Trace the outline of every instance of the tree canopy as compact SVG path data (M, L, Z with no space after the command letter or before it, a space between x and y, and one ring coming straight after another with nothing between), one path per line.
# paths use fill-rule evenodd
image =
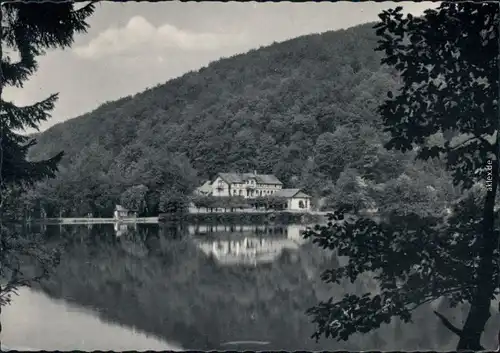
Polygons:
M85 20L93 11L92 3L74 12L72 4L36 4L8 3L2 5L2 27L1 42L3 53L1 64L1 88L8 86L22 87L24 82L37 70L37 64L36 57L44 54L45 50L56 47L65 48L72 45L74 33L85 32L88 26ZM57 93L44 100L28 106L20 107L11 102L1 100L0 117L2 160L1 177L2 185L25 182L32 183L48 176L53 176L57 168L57 163L61 160L62 152L48 159L39 161L30 161L26 158L29 148L36 144L35 140L22 135L18 131L27 128L37 128L39 123L48 119L57 99ZM17 54L20 58L15 62L12 54Z
M411 166L412 152L388 151L382 147L390 135L382 130L382 121L375 111L384 98L386 91L397 88L400 80L393 69L380 64L381 54L375 51L377 38L370 24L344 30L300 37L214 62L195 72L191 72L133 96L104 104L94 111L50 128L37 136L39 143L29 150L31 160L47 158L61 150L65 150L56 179L38 183L31 194L46 208L48 215L81 216L89 212L101 216L110 216L115 204L120 202L124 192L140 185L147 186L145 214L156 215L161 207L160 195L176 194L189 195L194 188L219 172L246 172L256 170L261 173L273 173L288 187L302 188L316 200L327 199L326 206L333 206L336 201L335 184L344 170L353 168L370 184L379 185L396 178ZM437 173L433 184L445 185L450 175ZM33 213L32 202L25 207Z
M57 99L56 93L46 99L28 106L20 107L14 103L0 99L0 234L0 277L7 282L0 285L0 306L8 302L12 291L20 285L29 285L31 281L41 279L57 261L57 252L44 247L43 240L35 234L26 234L20 225L14 223L19 217L19 204L23 197L28 203L37 201L32 199L33 194L26 190L26 186L47 178L54 177L63 153L59 151L49 157L35 161L27 158L29 149L35 145L36 140L19 133L26 128L36 128L40 122L48 119ZM1 4L2 17L1 40L2 49L0 90L10 86L21 87L37 69L37 57L43 55L48 48L66 48L72 45L74 34L85 32L88 26L85 19L93 13L95 7L92 3L76 10L73 3L11 3ZM22 272L20 266L28 258L35 258L41 265L41 273L31 275Z
M390 138L385 145L387 149L414 152L418 160L443 159L454 183L465 195L451 206L451 215L441 212L419 212L419 208L407 208L404 213L397 207L382 209L379 219L352 216L353 202L338 209L332 216L329 225L310 230L306 234L322 247L339 250L339 254L348 258L347 265L324 272L323 278L330 283L344 279L354 280L364 273L371 273L378 283L378 292L344 296L339 302L331 299L311 308L309 312L317 326L315 337L322 335L344 340L356 332L368 332L397 317L406 322L411 321L413 311L421 305L445 297L452 307L466 303L470 308L463 327L457 328L441 313L435 312L446 326L460 337L457 349L480 350L481 335L490 316L491 302L499 292L498 253L499 236L495 203L498 182L499 132L498 97L499 8L496 3L441 3L437 10L427 10L422 17L404 16L400 7L382 12L375 28L380 41L377 50L385 53L382 63L399 71L402 82L398 89L389 91L379 110L384 127ZM396 189L399 199L410 196L414 203L419 199L428 207L436 200L435 190L407 193Z

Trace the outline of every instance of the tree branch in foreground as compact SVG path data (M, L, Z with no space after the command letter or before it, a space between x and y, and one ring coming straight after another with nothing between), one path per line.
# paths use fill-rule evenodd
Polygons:
M452 332L461 337L462 333L462 330L453 325L447 318L438 312L434 310L434 314L441 320L444 326Z

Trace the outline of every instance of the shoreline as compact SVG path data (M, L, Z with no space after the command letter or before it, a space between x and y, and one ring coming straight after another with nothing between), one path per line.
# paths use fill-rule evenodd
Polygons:
M288 222L292 221L309 222L325 222L326 216L329 212L321 211L296 212L290 211L270 211L234 212L225 212L219 211L217 212L202 212L170 213L172 214L163 213L156 217L141 217L114 219L116 218L90 218L82 217L54 218L38 219L26 221L31 224L74 225L105 224L154 224L179 221L224 221L228 222L241 221L261 221L268 222L283 221Z
M159 214L159 223L185 222L202 223L245 223L247 222L252 223L256 222L261 223L296 223L300 224L323 223L327 221L326 216L327 212L297 212L283 211L275 212L263 211L259 212L253 211L255 212L203 212L176 214Z
M148 217L126 218L121 219L107 218L54 218L38 219L29 221L29 223L46 224L112 224L121 223L154 224L159 222L157 217Z

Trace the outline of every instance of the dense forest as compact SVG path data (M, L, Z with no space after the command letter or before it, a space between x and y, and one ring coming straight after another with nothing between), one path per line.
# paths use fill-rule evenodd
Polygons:
M44 208L48 215L79 216L92 212L95 216L110 216L114 205L119 202L131 206L141 214L154 215L171 207L173 203L181 203L196 185L220 172L257 170L261 173L273 173L289 187L300 187L313 196L317 206L330 207L347 198L363 208L385 205L398 209L409 199L415 207L427 212L443 206L459 196L439 160L415 163L413 154L388 151L382 146L387 138L375 109L386 96L388 90L397 88L399 80L396 74L380 64L381 54L374 51L378 40L370 23L344 30L304 36L214 62L196 72L191 72L138 94L105 104L87 114L57 125L36 136L39 143L30 150L30 158L35 161L65 151L57 178L42 182L23 196L25 210ZM444 139L443 134L436 134L435 139Z

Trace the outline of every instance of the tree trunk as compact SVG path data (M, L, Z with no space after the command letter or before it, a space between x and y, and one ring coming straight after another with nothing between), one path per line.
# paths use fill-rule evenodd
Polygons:
M498 169L498 159L492 162L492 188L487 193L484 205L483 222L482 245L479 251L480 261L478 269L478 277L474 295L466 321L463 327L457 350L482 350L480 343L481 336L487 321L490 317L490 310L491 300L494 291L497 284L493 277L495 268L494 259L494 252L498 245L498 237L494 229L494 208L499 176Z

